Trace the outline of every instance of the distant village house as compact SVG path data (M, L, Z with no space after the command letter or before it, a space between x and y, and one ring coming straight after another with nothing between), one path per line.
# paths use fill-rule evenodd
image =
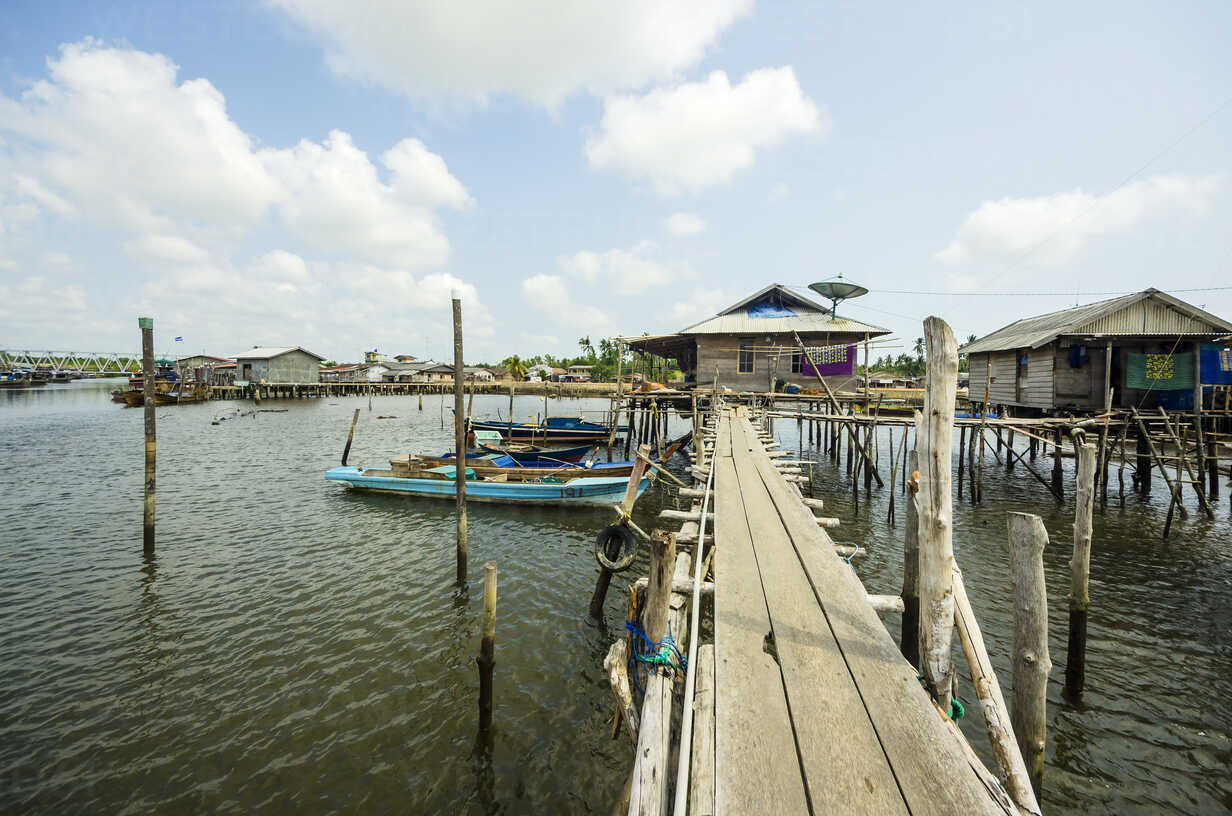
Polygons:
M235 381L240 382L283 383L289 384L314 383L320 380L320 364L325 358L300 347L255 347L235 356L237 367Z

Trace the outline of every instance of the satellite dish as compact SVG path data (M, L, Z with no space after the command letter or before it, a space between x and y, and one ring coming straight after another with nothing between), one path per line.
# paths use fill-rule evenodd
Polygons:
M865 295L869 290L862 286L844 280L841 274L834 278L810 284L809 288L825 298L831 300L832 304L831 316L835 319L837 304L842 301Z

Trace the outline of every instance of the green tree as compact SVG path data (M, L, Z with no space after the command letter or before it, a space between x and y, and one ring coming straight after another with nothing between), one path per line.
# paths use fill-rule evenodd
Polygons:
M515 354L502 361L501 365L509 371L511 377L516 381L520 381L524 380L527 374L528 366Z

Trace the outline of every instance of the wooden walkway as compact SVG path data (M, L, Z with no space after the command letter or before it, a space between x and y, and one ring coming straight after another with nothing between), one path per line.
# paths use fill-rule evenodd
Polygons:
M1018 812L992 773L978 760L954 724L936 708L868 602L859 577L833 552L832 541L775 467L743 412L724 411L719 421L715 449L715 812L721 814L970 814Z

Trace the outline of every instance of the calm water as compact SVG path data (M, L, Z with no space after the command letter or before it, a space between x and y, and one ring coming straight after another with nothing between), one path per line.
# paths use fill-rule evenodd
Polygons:
M351 399L264 403L283 410L210 425L210 418L232 402L159 409L158 555L150 561L141 555L142 413L107 401L108 382L95 381L0 395L0 422L5 448L0 519L0 812L365 811L423 813L606 813L631 760L627 742L607 740L611 705L601 661L621 619L623 581L613 582L607 626L584 620L595 571L590 542L610 511L470 507L471 579L465 589L454 586L452 503L352 494L321 477L339 458L353 408L363 408L350 462L377 465L396 453L450 448L449 400L405 397ZM1157 541L1164 503L1133 499L1096 516L1087 694L1080 707L1062 700L1070 513L1024 473L1006 480L990 468L983 507L956 511L956 550L995 662L1008 687L1005 510L1041 512L1054 539L1047 552L1054 669L1045 806L1052 813L1225 812L1231 807L1232 683L1232 535L1225 496L1216 521L1177 520L1170 544ZM871 592L896 592L901 578L901 528L884 521L885 497L876 493L853 515L842 475L822 470L818 493L844 522L839 538L868 543L872 554L859 569ZM495 729L490 747L475 739L480 565L491 558L500 564ZM662 499L654 488L638 503L638 522L650 526ZM606 400L552 402L553 415L606 407ZM977 716L964 721L971 742L986 755L986 739ZM507 398L479 396L474 413L494 417ZM521 397L516 414L541 411L541 399ZM795 446L795 422L779 422L779 437Z

